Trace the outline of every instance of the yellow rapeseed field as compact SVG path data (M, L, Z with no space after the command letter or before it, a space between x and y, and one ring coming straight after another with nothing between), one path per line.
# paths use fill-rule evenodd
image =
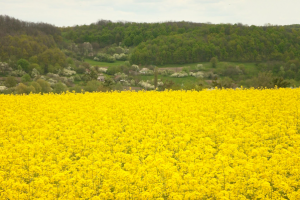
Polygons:
M300 89L242 90L233 90L196 91L134 92L90 93L82 94L68 93L60 95L55 94L7 95L0 95L0 199L135 199L283 199L300 200Z

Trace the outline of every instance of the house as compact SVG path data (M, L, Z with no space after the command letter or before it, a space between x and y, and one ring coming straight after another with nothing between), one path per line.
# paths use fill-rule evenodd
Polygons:
M98 81L104 82L105 80L105 78L103 74L99 74L97 78Z

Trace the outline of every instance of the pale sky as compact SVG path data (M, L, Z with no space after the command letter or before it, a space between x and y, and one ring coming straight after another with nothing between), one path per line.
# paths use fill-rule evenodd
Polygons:
M87 24L88 25L101 19L110 20L114 22L119 21L144 22L184 21L198 22L203 23L209 22L214 23L241 23L251 25L262 25L269 23L276 25L300 24L300 0L147 0L53 0L0 0L0 15L7 15L24 21L49 23L58 26L70 26Z

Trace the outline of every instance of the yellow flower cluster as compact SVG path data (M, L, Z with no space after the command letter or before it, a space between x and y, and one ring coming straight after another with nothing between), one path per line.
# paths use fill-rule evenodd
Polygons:
M260 90L248 89L250 90L230 90L194 91L136 92L88 93L84 94L70 93L59 95L54 94L8 95L0 95L0 199L168 199L300 199L300 89L282 89Z

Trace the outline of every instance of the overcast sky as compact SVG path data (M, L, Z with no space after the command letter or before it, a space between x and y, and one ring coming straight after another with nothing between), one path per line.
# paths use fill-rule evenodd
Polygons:
M241 23L251 25L262 25L269 23L277 25L300 24L300 0L0 0L0 14L10 16L24 21L37 22L44 22L59 26L70 26L86 24L88 25L101 19L116 21L149 22L178 21L206 22L217 23Z

